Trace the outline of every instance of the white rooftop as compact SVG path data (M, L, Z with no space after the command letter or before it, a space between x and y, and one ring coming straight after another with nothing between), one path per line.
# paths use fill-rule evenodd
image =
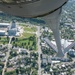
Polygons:
M61 43L64 48L70 45L72 42L64 39L61 39ZM55 45L56 45L56 42L54 41L50 41Z
M0 32L6 32L4 30L0 30Z
M52 63L60 63L60 61L56 61L52 60Z
M42 74L45 75L51 75L49 74Z
M10 23L0 23L0 25L10 25Z

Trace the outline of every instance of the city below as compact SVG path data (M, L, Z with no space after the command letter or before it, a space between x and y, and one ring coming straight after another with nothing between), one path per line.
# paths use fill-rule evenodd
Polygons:
M23 23L17 22L14 20L10 21L12 22L6 23L0 23L0 75L74 75L75 73L75 44L74 40L75 40L74 36L75 28L71 25L67 23L64 24L66 25L61 24L60 27L60 33L62 33L61 36L61 41L62 47L65 53L64 52L64 57L58 57L56 56L57 52L57 48L53 34L53 32L48 27L40 26L35 25L28 22L27 23ZM70 48L72 49L69 49Z

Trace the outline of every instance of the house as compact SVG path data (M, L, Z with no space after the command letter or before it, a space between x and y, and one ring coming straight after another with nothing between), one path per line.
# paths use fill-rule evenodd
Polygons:
M5 57L5 53L0 52L0 57Z
M71 57L75 57L75 50L74 49L70 49L68 53Z
M23 49L22 47L21 52L23 52L25 55L27 53L26 49Z
M43 53L42 58L42 64L46 64L45 65L47 64L47 55L44 55Z
M52 63L51 56L48 56L48 63L51 64Z

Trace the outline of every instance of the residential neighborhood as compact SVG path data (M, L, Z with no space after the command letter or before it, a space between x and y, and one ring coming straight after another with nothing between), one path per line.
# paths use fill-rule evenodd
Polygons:
M75 70L75 53L74 48L75 50L74 46L69 50L66 52L65 50L65 54L64 58L56 57L57 52L57 48L55 43L53 42L55 42L52 31L49 28L40 26L36 26L34 25L17 23L18 29L20 25L21 31L20 36L12 35L14 34L8 35L0 36L0 65L1 71L0 69L0 74L2 75L6 74L5 75L34 75L63 75L63 74L68 75L70 73L74 74L75 73L74 68ZM65 40L62 40L62 46L63 48L66 47L72 43L74 38L71 36L67 41L63 41L66 40L67 33L66 36L63 35L64 33L60 36ZM65 31L69 28L71 31L68 32L73 32L69 34L69 35L74 33L74 29L72 29L67 26L66 27L65 29L62 28L62 24L61 27L59 28L61 28L60 32ZM65 46L64 44L65 42ZM2 27L1 28L2 30Z

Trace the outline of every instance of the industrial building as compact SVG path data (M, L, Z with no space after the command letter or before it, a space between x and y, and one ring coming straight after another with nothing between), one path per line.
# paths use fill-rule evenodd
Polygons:
M16 21L13 20L11 23L0 23L0 36L6 36L6 35L10 36L14 36L18 35L19 37L19 33L16 32L19 32L18 27L17 28L16 24L17 26Z

